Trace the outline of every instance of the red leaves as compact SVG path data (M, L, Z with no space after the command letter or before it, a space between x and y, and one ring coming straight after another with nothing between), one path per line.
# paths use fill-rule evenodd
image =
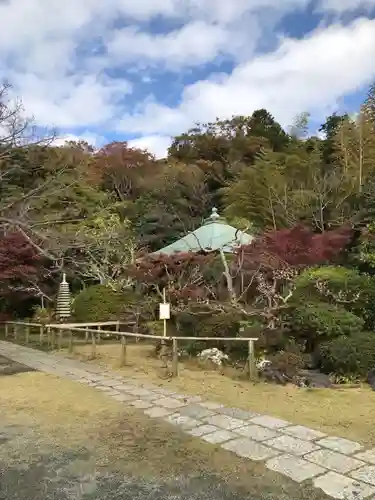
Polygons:
M238 252L238 264L249 270L259 268L276 270L277 269L284 269L288 267L303 267L321 264L328 262L337 257L349 242L352 236L352 229L345 227L319 234L315 234L310 230L302 226L296 226L290 229L284 229L267 233L253 242L252 244L241 247Z
M19 286L23 283L28 282L32 279L35 279L38 274L38 269L41 258L27 240L19 233L3 234L0 238L0 271L1 293L3 295L7 294L10 290L11 285Z
M214 257L212 254L206 255L188 252L186 253L177 253L169 256L161 254L153 255L147 257L139 261L135 265L130 267L128 271L130 276L140 283L148 287L156 287L160 290L166 287L169 295L181 300L190 299L198 300L203 298L206 292L203 287L203 278L202 274L204 269Z

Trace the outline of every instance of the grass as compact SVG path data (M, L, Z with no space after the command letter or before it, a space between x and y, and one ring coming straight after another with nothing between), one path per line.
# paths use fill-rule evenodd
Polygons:
M264 465L240 458L215 446L186 435L162 421L157 421L147 418L142 412L125 407L102 393L86 386L37 372L31 372L0 378L0 399L2 403L2 426L18 426L30 429L30 434L24 431L18 434L12 449L12 441L0 447L0 462L7 463L7 467L17 467L37 460L36 456L46 450L63 452L69 451L73 454L75 450L91 450L95 459L95 468L106 473L109 469L144 479L148 477L162 479L169 477L202 477L206 474L243 493L240 498L273 498L296 500L326 500L326 496L308 485L300 486L279 475L265 469Z
M366 387L356 388L324 389L303 389L292 386L285 387L264 383L252 384L245 380L233 378L214 370L198 368L194 363L179 363L179 377L165 379L161 366L161 362L153 356L154 347L140 343L127 345L127 365L119 369L120 344L103 344L97 347L97 359L93 362L108 366L127 376L150 381L160 386L175 390L184 394L201 395L207 399L235 407L252 410L288 420L295 423L324 431L329 434L356 440L368 445L375 445L375 427L372 422L375 411L375 400L374 393ZM91 346L80 345L75 347L74 356L87 361L91 353Z

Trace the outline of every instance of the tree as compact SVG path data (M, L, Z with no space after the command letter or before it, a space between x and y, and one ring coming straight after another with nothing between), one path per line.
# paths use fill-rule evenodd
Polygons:
M50 287L48 285L48 278L50 274L48 267L48 262L40 256L33 246L19 232L7 233L3 232L0 237L0 299L2 308L9 308L11 304L19 304L30 298L36 298L52 300Z
M99 150L95 155L95 159L93 167L100 174L102 181L102 186L106 189L116 194L118 200L123 201L127 199L135 199L140 195L148 177L154 175L157 168L157 164L153 155L146 151L135 148L130 148L126 142L112 142Z
M127 272L128 266L135 262L136 242L130 226L129 221L121 219L120 215L115 211L116 205L111 209L105 209L96 213L90 218L81 223L76 234L76 238L79 242L79 248L75 255L75 274L80 276L86 281L99 283L108 287L115 291L120 291L132 284Z

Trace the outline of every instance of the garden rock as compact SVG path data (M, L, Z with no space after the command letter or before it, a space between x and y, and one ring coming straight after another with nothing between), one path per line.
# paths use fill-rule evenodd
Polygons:
M223 361L227 361L229 359L228 355L224 354L222 351L217 348L213 348L209 349L206 349L200 352L197 357L202 360L205 361L210 361L216 365L218 366L222 366L223 362Z
M299 377L304 378L305 382L305 387L324 388L332 388L333 384L329 377L327 375L315 370L302 370L298 373Z

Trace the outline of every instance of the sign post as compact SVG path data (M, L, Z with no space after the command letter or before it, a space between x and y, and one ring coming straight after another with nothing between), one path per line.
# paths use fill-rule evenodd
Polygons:
M159 319L163 321L163 337L167 337L167 320L170 319L170 304L166 302L166 292L163 288L163 303L159 303ZM161 358L163 363L163 367L167 369L166 343L166 339L161 340Z

